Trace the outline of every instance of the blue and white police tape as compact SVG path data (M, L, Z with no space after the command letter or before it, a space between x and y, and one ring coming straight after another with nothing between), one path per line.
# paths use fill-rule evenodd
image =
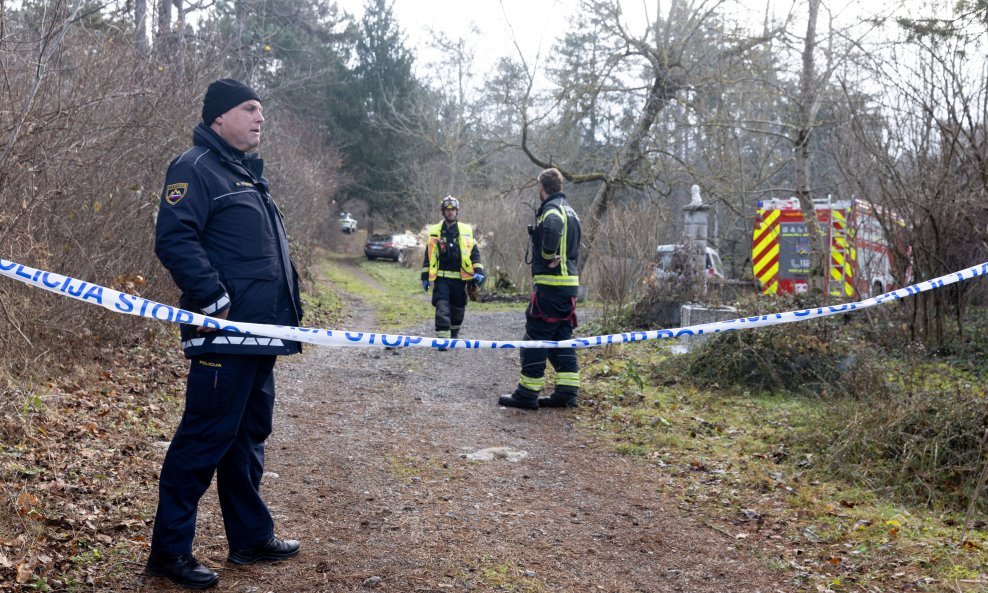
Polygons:
M258 340L265 338L278 338L331 346L408 347L479 349L517 348L581 348L703 335L796 322L856 311L936 289L959 282L988 275L988 262L861 301L852 303L756 316L669 329L630 332L557 341L528 340L504 341L449 339L404 335L280 326L230 321L209 317L69 277L0 259L0 274L21 282L116 312L163 321L209 327L239 334L228 339Z

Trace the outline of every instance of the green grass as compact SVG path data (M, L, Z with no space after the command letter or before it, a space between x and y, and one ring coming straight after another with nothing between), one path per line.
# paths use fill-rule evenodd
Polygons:
M542 582L533 577L526 576L523 570L505 563L499 563L493 558L485 557L483 565L480 569L480 583L493 590L520 593L544 593L548 590Z
M304 314L304 324L309 327L331 328L337 326L343 316L344 302L332 288L323 282L317 280L308 285L302 295ZM324 269L324 266L317 266L317 270Z
M405 267L393 262L380 260L370 261L363 258L355 260L338 255L330 255L318 264L318 273L340 289L364 301L373 307L377 321L377 328L350 328L365 331L376 330L390 332L427 322L434 318L434 309L431 304L431 294L422 290L420 277L421 269L416 267ZM516 311L523 315L524 303L498 303L468 302L467 315L483 311ZM354 263L371 281L348 272L344 259L349 263Z
M346 265L340 263L341 256L331 256L319 264L319 273L340 289L367 303L373 308L377 323L375 328L346 328L355 330L391 332L424 322L434 316L432 307L418 280L418 274L413 270L388 261L370 261L361 259L357 265L360 270L373 280L373 284L360 276L348 273Z

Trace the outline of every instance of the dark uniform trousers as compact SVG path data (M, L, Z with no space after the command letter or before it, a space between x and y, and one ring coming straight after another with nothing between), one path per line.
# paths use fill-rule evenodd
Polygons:
M432 303L435 308L435 329L439 337L446 337L445 332L450 331L449 337L456 338L465 316L465 309L467 304L466 281L458 279L441 277L435 279L432 297Z
M195 531L198 502L208 488L215 472L218 494L228 543L230 550L241 550L269 540L274 535L272 517L259 492L263 470L264 442L271 432L275 390L273 370L276 359L275 355L230 355L206 354L192 358L187 385L185 411L165 457L160 475L159 504L152 536L152 549L162 554L175 555L189 554Z
M546 340L559 341L571 339L576 325L575 304L575 289L542 286L538 285L533 293L532 298L526 311L525 340ZM546 362L550 362L557 373L578 374L578 363L575 349L569 348L544 349L540 348L523 348L520 352L523 382L529 382L530 388L520 384L518 388L532 395L540 391L545 372ZM579 390L578 386L561 384L557 378L556 393L577 394Z

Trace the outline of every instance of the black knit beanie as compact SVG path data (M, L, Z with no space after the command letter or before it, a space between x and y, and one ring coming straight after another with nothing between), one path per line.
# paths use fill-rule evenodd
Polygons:
M261 100L256 92L248 86L235 79L218 79L209 85L203 100L202 117L204 123L208 126L212 124L214 120L234 107L248 100Z

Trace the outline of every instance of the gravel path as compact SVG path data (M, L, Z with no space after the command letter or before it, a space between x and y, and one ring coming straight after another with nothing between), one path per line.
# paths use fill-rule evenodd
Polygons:
M722 533L706 527L657 490L658 477L650 466L616 455L572 424L577 411L545 410L529 412L497 407L496 397L513 389L519 368L516 352L404 349L394 353L377 349L320 347L278 362L279 398L264 487L280 535L302 540L302 554L291 562L243 567L224 565L226 548L212 492L205 496L196 553L222 572L218 590L250 593L374 591L656 592L765 593L788 590L782 574ZM463 337L505 339L521 337L523 317L521 304L517 313L467 314ZM373 315L357 301L346 328L374 328ZM499 447L491 461L471 460L465 455ZM408 333L429 335L430 327L416 327Z

